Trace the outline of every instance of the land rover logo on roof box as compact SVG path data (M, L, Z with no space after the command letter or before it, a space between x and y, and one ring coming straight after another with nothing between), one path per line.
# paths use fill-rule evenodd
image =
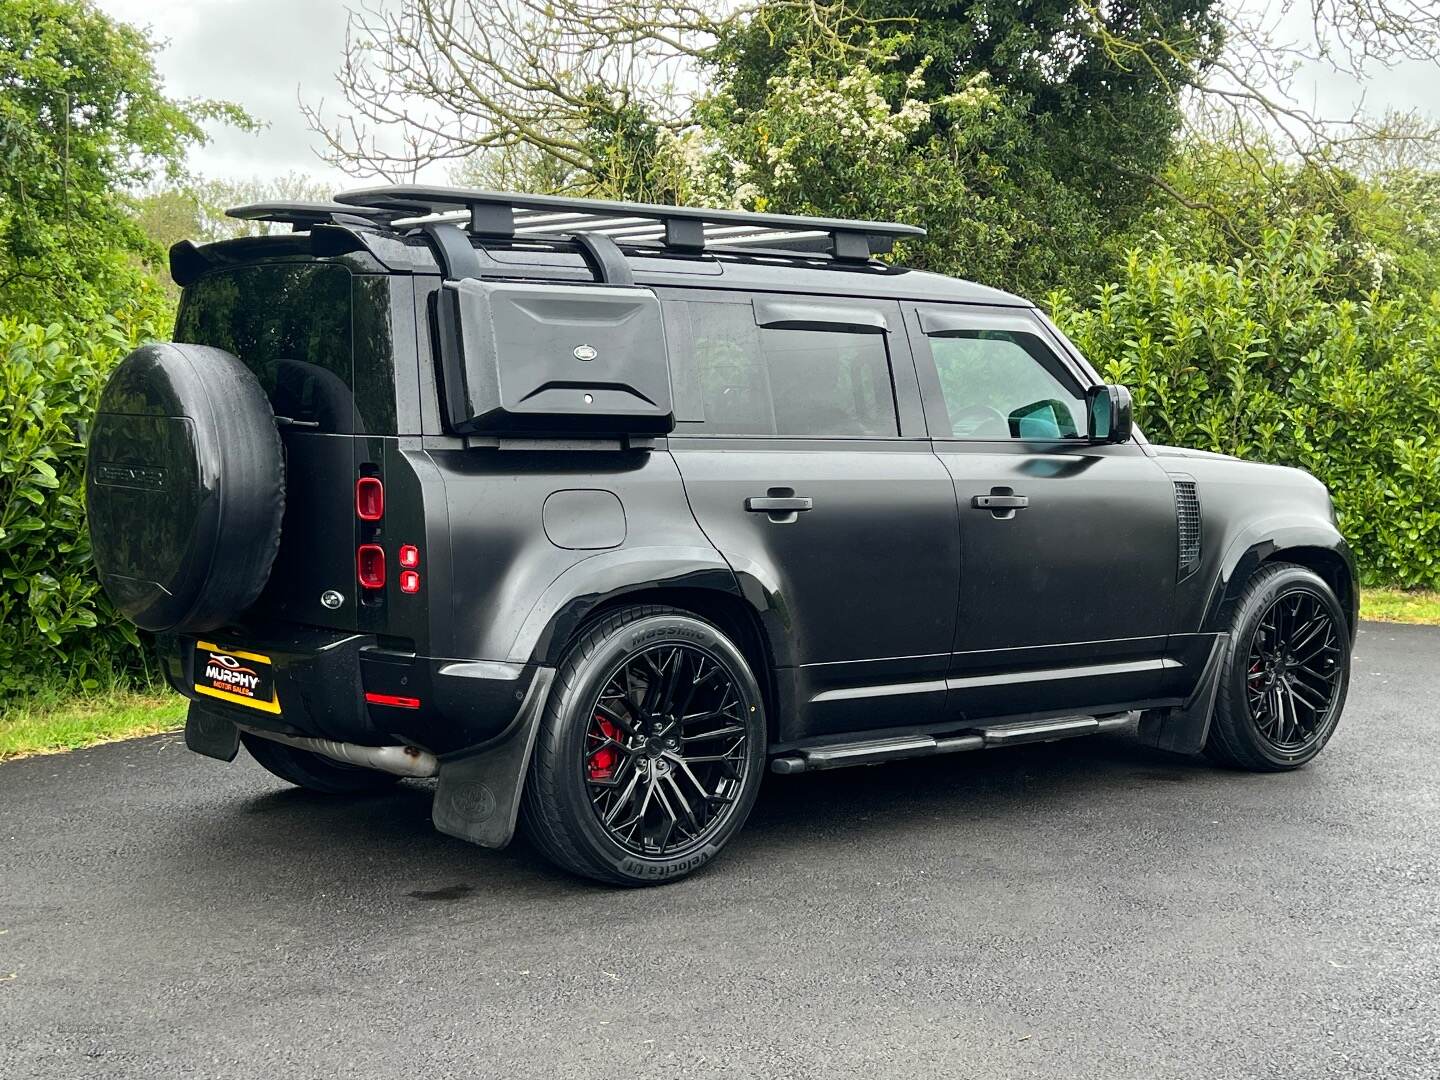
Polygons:
M588 344L582 344L575 347L573 351L573 356L578 360L584 362L593 361L598 355L597 350L592 346Z

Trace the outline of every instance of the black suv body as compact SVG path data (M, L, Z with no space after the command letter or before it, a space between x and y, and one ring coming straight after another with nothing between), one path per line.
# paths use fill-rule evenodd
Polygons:
M342 197L343 205L245 207L240 214L294 223L295 233L174 249L171 269L184 290L174 344L139 349L113 377L92 437L89 490L97 565L121 612L156 634L167 680L193 702L186 737L193 750L229 760L242 741L272 772L318 790L365 791L398 775L438 775L436 826L485 845L506 844L521 813L543 851L577 872L625 884L675 877L707 861L743 822L764 769L782 773L1078 735L1134 720L1151 743L1257 769L1293 768L1320 751L1342 709L1358 601L1353 566L1323 485L1301 471L1151 444L1129 423L1127 402L1032 304L1004 292L875 260L904 228L396 187ZM435 216L453 208L470 214L460 226Z

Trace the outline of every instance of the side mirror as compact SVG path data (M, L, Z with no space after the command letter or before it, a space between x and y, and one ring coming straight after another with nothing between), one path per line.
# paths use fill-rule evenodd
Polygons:
M1087 393L1088 437L1094 443L1125 443L1133 437L1132 396L1125 386L1116 383L1092 386Z

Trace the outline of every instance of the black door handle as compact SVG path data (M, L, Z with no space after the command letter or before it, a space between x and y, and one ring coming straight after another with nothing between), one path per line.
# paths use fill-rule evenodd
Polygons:
M813 500L808 497L751 497L746 499L744 505L746 510L752 512L781 513L789 513L807 511L813 509Z
M1016 510L1028 507L1029 503L1028 496L1014 495L990 494L992 495L975 495L972 499L972 508L986 509L994 511L1009 510Z

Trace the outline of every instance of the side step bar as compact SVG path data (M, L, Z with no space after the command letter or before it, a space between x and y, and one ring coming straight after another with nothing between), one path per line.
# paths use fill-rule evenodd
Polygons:
M777 774L790 774L918 757L1066 739L1121 727L1130 722L1132 714L1127 712L1103 717L1075 715L1043 720L965 729L952 734L907 736L831 745L789 752L772 760L769 767Z

